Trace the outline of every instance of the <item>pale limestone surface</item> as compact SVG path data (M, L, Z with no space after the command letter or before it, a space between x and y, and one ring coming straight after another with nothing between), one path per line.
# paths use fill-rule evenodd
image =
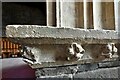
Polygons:
M24 51L24 55L27 59L24 60L33 65L39 64L40 65L44 63L50 63L48 64L54 63L56 64L52 64L52 66L57 65L65 65L68 63L75 64L80 62L81 60L86 61L85 59L93 59L93 61L100 61L111 58L112 55L110 46L112 46L113 45L108 46L108 43L115 42L113 43L118 43L118 41L120 38L117 32L112 30L91 30L93 29L87 30L75 28L63 28L65 27L58 28L45 26L31 25L8 25L6 28L6 34L13 42L23 44L21 45L26 46L26 51ZM71 45L73 46L73 42L74 44L75 42L76 48L72 48ZM85 51L82 53L83 49ZM72 55L71 53L72 51ZM49 64L48 66L50 66ZM114 46L113 47L114 49Z
M15 40L17 43L32 44L68 44L73 42L82 43L90 43L88 44L92 43L94 44L96 43L101 44L105 44L109 42L119 43L120 38L119 33L115 32L117 31L111 30L92 30L94 29L87 30L76 28L62 28L64 27L59 28L43 26L33 25L8 25L6 28L6 36L11 38L15 38Z

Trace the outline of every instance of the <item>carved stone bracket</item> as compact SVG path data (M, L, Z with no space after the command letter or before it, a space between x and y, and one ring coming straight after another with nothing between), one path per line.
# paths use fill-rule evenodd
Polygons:
M25 46L23 49L23 54L24 52L23 57L25 58L24 60L28 61L30 63L34 64L38 63L41 64L43 62L52 62L63 61L61 62L68 61L77 61L81 59L82 59L83 56L85 51L80 44L74 43L70 44L63 44L59 45L61 44L57 45L58 44L54 45L46 44L41 45Z
M117 52L118 54L118 49L116 47L114 43L109 43L107 44L90 44L84 45L84 48L86 52L85 51L85 55L90 55L89 58L100 61L103 60L105 60L107 58L117 58L118 56ZM84 58L85 58L85 57L84 56Z
M67 65L76 64L80 64L90 62L103 61L107 59L111 59L116 58L118 57L118 53L117 55L118 49L115 47L119 47L115 45L120 42L117 41L120 40L120 37L119 37L117 32L115 31L105 30L107 31L95 30L86 30L70 28L56 28L43 26L29 25L10 25L6 27L6 32L7 38L8 36L10 40L16 43L18 43L24 46L23 49L23 55L24 59L23 60L29 63L34 68L44 67L57 66Z
M69 44L55 45L51 45L47 44L41 45L27 46L26 45L23 49L24 55L23 53L24 60L28 62L28 63L35 64L39 64L52 62L57 63L57 62L61 62L65 63L66 61L71 62L72 62L88 59L92 59L96 61L100 61L111 58L116 58L118 57L117 52L118 51L117 48L116 48L114 43L104 44L88 44L83 45L73 42L75 43Z

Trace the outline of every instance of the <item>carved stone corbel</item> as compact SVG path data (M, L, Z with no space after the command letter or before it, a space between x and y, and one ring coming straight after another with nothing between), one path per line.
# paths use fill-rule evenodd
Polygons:
M26 61L32 64L37 63L41 64L43 62L49 62L64 61L76 61L82 59L82 58L84 54L82 54L86 51L82 48L81 44L73 43L72 44L56 45L58 44L54 45L41 45L31 46L27 47L29 46L24 47L24 51L22 52L24 52L23 56L25 61Z
M82 44L72 43L68 49L69 50L68 54L70 55L68 58L68 60L75 58L78 60L82 59L83 56L85 51L81 45Z
M6 26L6 36L10 38L10 40L14 42L22 45L23 44L27 46L24 49L24 59L26 59L26 61L32 64L31 66L35 68L45 67L56 66L69 65L74 64L89 63L98 60L103 60L107 58L117 57L118 56L113 56L116 54L117 50L115 47L110 47L113 46L114 46L114 44L110 45L110 44L108 45L109 42L115 43L119 43L120 37L118 36L118 32L117 32L113 30L97 30L89 29L87 30L75 28L69 28L57 27L53 27L33 25L10 25ZM39 63L37 64L40 66L36 66L36 63ZM119 46L116 47L119 49ZM43 65L40 65L38 64L42 64ZM120 52L120 50L117 51ZM79 44L80 42L81 44ZM82 46L80 45L82 44ZM76 43L73 43L74 42ZM120 57L120 54L119 55Z
M118 51L114 43L108 43L108 44L87 44L87 45L84 45L84 48L86 52L84 53L85 55L84 58L86 58L86 56L89 56L89 58L100 61L100 60L103 60L108 58L118 57L117 52ZM88 57L87 58L88 58Z
M105 56L107 58L111 58L118 57L117 53L118 51L118 50L115 45L115 43L109 43L104 47L102 48L104 48L102 54L102 56Z

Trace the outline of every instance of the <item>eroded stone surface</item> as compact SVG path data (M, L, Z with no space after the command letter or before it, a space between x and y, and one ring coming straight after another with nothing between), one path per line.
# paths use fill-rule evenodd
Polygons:
M90 44L82 45L77 43L74 43L70 44L66 44L62 45L64 44L59 45L61 44L52 45L48 44L40 45L26 46L26 49L24 50L24 54L23 54L25 59L24 60L33 65L37 67L43 67L39 65L43 65L44 63L46 63L49 65L45 65L44 66L48 67L52 65L52 66L59 65L67 65L69 63L74 64L81 63L82 60L86 61L88 59L94 60L90 62L92 62L103 61L107 59L113 58L112 56L113 56L115 52L117 55L117 47L116 49L115 45L110 45L110 43L108 44ZM117 57L114 57L115 58L118 58L118 54ZM112 42L111 44L113 44ZM53 63L55 64L52 64Z
M39 68L36 70L36 74L37 78L49 78L47 77L52 78L67 78L74 79L78 78L82 79L87 78L87 79L88 80L89 77L89 79L98 78L96 79L100 78L103 79L110 78L108 79L112 78L119 79L120 77L120 73L119 75L120 69L120 67L117 66L116 67L114 66L109 65L109 62L100 62L102 63L106 63L106 67L102 68L104 67L99 67L99 63L90 63L79 65L80 64L75 65L63 66L56 67L44 68ZM116 65L117 65L116 61L112 61L115 62Z
M19 43L25 46L26 46L26 50L24 52L25 55L24 55L26 59L28 60L24 59L28 62L32 64L38 64L37 67L41 67L38 65L43 65L43 63L47 63L49 65L45 65L49 67L49 66L62 65L66 65L67 63L74 64L81 63L82 61L80 60L87 61L84 59L90 59L94 61L104 61L102 60L113 58L113 55L115 54L117 55L117 48L115 47L115 43L119 43L118 41L120 37L119 37L117 32L112 30L95 30L89 29L91 30L86 30L75 28L66 28L62 27L62 28L49 27L45 26L29 25L8 25L6 29L6 33L7 37L11 38L14 42ZM111 45L111 42L115 42L113 43ZM118 56L114 56L114 57L118 57ZM53 63L52 65L50 64Z
M68 43L67 44L71 42L71 43L73 42L90 43L96 43L100 44L101 43L105 43L112 42L119 43L119 41L120 37L119 37L117 32L112 30L86 30L75 28L65 28L63 27L59 28L43 26L33 25L8 25L6 28L6 33L7 37L11 38L15 38L14 39L17 43L26 44L64 44Z
M118 57L118 53L117 55L118 50L115 45L114 43L110 43L106 44L91 44L83 45L83 47L85 50L85 52L83 58L87 58L94 59L96 62L96 60L100 61L105 59L108 58Z
M22 53L24 53L23 55L26 59L25 60L27 59L31 61L32 64L37 63L41 64L43 62L49 62L64 61L77 61L83 58L81 57L83 56L85 51L80 44L74 43L70 44L62 45L39 45L33 46L35 45L31 46L26 46L23 51L25 51Z
M99 68L103 68L110 67L115 67L120 66L120 61L111 61L113 62L108 62L98 63Z
M119 67L114 67L116 68L108 68L96 70L85 72L79 73L74 76L74 78L99 78L103 79L108 78L114 78L119 79L120 78L119 75L120 77L119 72Z

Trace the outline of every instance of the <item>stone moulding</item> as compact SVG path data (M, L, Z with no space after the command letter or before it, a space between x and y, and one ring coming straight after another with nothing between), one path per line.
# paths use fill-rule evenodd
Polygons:
M18 42L16 43L34 44L66 44L72 42L78 42L92 44L90 43L95 44L95 43L100 44L104 44L109 42L120 43L119 41L120 39L119 33L115 32L117 31L111 30L96 30L90 29L86 30L77 28L69 28L59 27L61 28L53 27L44 26L32 25L8 25L6 28L6 36L10 38L16 38L14 39Z
M107 45L110 43L115 43L113 44L120 43L118 40L120 40L120 36L119 35L116 31L112 30L92 30L94 29L87 30L76 28L69 28L59 27L61 28L56 27L32 25L8 25L6 28L6 35L9 39L15 43L18 43L24 46L23 48L23 52L24 60L29 63L32 68L47 67L65 65L76 64L93 62L100 61L108 59L110 60L112 59L113 61L113 57L110 57L117 53L117 49L114 44ZM115 57L114 57L115 59L117 58Z

